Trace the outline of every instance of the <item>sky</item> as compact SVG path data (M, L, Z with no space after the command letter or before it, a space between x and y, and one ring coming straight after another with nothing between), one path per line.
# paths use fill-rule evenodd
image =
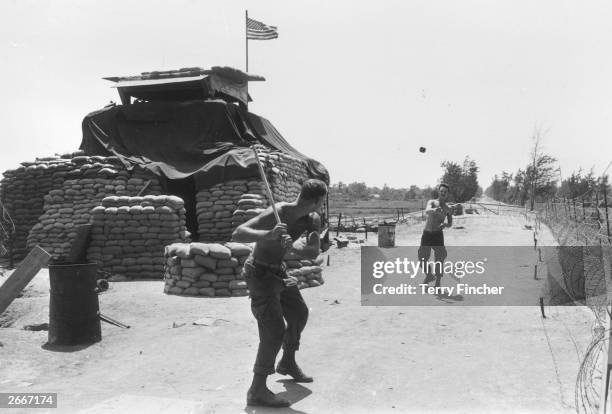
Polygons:
M119 99L115 89L101 77L132 75L147 71L190 67L233 66L245 70L245 9L253 19L278 27L279 39L249 42L249 71L266 77L266 82L251 83L251 111L268 118L295 148L326 165L334 182L364 182L371 186L401 187L434 185L442 175L442 161L462 162L467 155L480 166L479 183L486 189L495 173L514 172L528 163L532 135L535 128L547 131L542 143L546 152L558 159L562 177L581 168L601 174L612 159L612 46L612 3L604 1L490 0L269 1L135 0L110 1L3 0L0 5L0 74L2 81L0 171L17 167L20 162L78 149L81 139L81 121L86 114Z

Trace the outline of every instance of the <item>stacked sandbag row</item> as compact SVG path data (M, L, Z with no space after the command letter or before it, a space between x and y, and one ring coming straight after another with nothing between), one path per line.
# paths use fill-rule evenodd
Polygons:
M287 275L295 277L298 279L298 286L300 289L310 287L316 287L321 285L325 282L322 277L322 269L323 258L321 255L315 260L301 258L293 254L290 253L284 257L284 261L287 267Z
M77 152L51 157L38 158L33 162L23 162L19 168L2 173L4 177L0 183L1 193L1 200L11 216L16 228L13 237L13 259L20 260L28 253L28 234L39 218L44 212L44 196L53 190L61 189L66 179L74 179L95 177L103 170L109 172L126 169L117 157L83 156ZM146 179L153 179L147 193L155 193L161 190L158 182L153 174L136 167L128 176ZM120 189L120 191L128 191L128 189Z
M241 274L242 266L252 250L250 246L238 243L229 242L224 244L214 243L197 243L185 244L177 243L166 247L165 252L166 262L164 275L165 281L164 292L171 294L215 297L244 296L248 294L246 283L242 278Z
M172 243L189 241L189 234L185 227L185 210L183 200L175 196L161 196L148 195L141 197L113 196L104 198L99 206L92 209L93 221L91 240L87 253L88 260L99 263L101 270L131 278L162 278L165 260L164 247Z
M223 244L215 243L177 243L166 247L165 252L166 259L164 292L170 294L214 297L243 296L248 295L247 286L241 275L243 265L252 250L251 246L233 242L228 242ZM286 258L287 275L297 277L299 289L319 286L324 283L322 276L322 256L314 260L306 260L289 254Z
M295 200L300 192L302 183L309 178L307 167L305 162L290 155L268 149L264 147L258 147L258 152L260 160L264 166L267 176L275 201L285 201L289 202Z
M239 207L239 203L246 193L264 200L265 200L265 191L260 180L255 178L251 180L235 180L223 182L215 185L207 189L201 190L196 194L196 206L198 221L198 230L201 241L212 242L230 240L232 233L236 226L232 223L235 223L234 214ZM244 208L244 200L242 205Z
M232 229L234 229L241 224L258 215L268 206L268 203L265 196L258 194L246 193L240 197L237 203L237 209L233 212L232 219Z
M135 165L131 170L127 170L119 158L115 157L87 156L78 156L71 159L71 163L75 164L75 169L66 177L75 179L90 178L104 178L113 182L97 182L94 186L97 195L102 197L114 195L123 196L133 196L142 191L143 194L160 194L162 189L157 176L150 171L139 166Z
M226 241L231 239L231 234L236 227L251 218L257 215L268 206L267 196L264 184L260 177L256 176L249 180L234 180L220 183L198 192L197 200L198 229L201 241ZM276 201L293 201L299 194L302 184L308 177L306 166L304 162L288 155L257 144L256 148Z
M76 226L90 223L92 208L98 206L103 198L109 195L121 195L126 196L135 195L144 189L144 194L160 194L160 186L157 178L147 171L137 167L129 171L123 168L119 160L114 157L91 157L79 156L71 160L72 169L63 176L63 181L60 187L50 191L43 197L44 201L43 212L38 221L32 228L27 238L27 248L31 249L37 244L44 248L56 259L60 258L66 255L76 234ZM149 186L145 187L146 183L150 180Z
M12 251L14 260L21 260L27 253L27 235L31 228L36 224L39 217L43 212L44 196L51 190L61 187L66 176L73 167L69 160L62 159L55 157L49 157L33 162L24 162L17 169L4 171L0 186L2 190L1 201L11 217L15 225L15 231L12 235Z

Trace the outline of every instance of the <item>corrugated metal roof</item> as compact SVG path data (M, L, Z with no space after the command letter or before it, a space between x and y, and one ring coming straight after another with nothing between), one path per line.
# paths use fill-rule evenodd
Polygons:
M205 69L200 67L184 68L176 70L162 71L144 72L140 75L132 76L106 77L104 79L115 82L114 87L123 87L149 85L191 81L201 79L213 73L236 82L255 81L265 81L265 78L261 76L247 73L235 68L215 66L209 69Z
M204 79L207 75L199 75L201 76L181 77L174 78L154 79L147 79L125 80L118 80L115 85L111 86L113 88L118 88L140 86L144 86L161 84L165 84L187 82L195 81Z

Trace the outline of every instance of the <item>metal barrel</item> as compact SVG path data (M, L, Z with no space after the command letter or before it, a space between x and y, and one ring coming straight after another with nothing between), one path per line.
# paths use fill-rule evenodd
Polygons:
M97 273L97 264L93 263L83 264L59 264L49 265L50 290L48 345L72 345L92 343L101 341L101 328L99 316L99 303L96 291Z
M395 237L396 223L387 223L383 224L378 224L378 247L395 247Z

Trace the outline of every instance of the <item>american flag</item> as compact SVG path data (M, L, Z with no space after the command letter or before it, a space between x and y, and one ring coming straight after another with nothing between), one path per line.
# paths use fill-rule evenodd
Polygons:
M277 27L273 26L269 26L256 20L247 17L247 39L256 40L266 40L278 38Z

